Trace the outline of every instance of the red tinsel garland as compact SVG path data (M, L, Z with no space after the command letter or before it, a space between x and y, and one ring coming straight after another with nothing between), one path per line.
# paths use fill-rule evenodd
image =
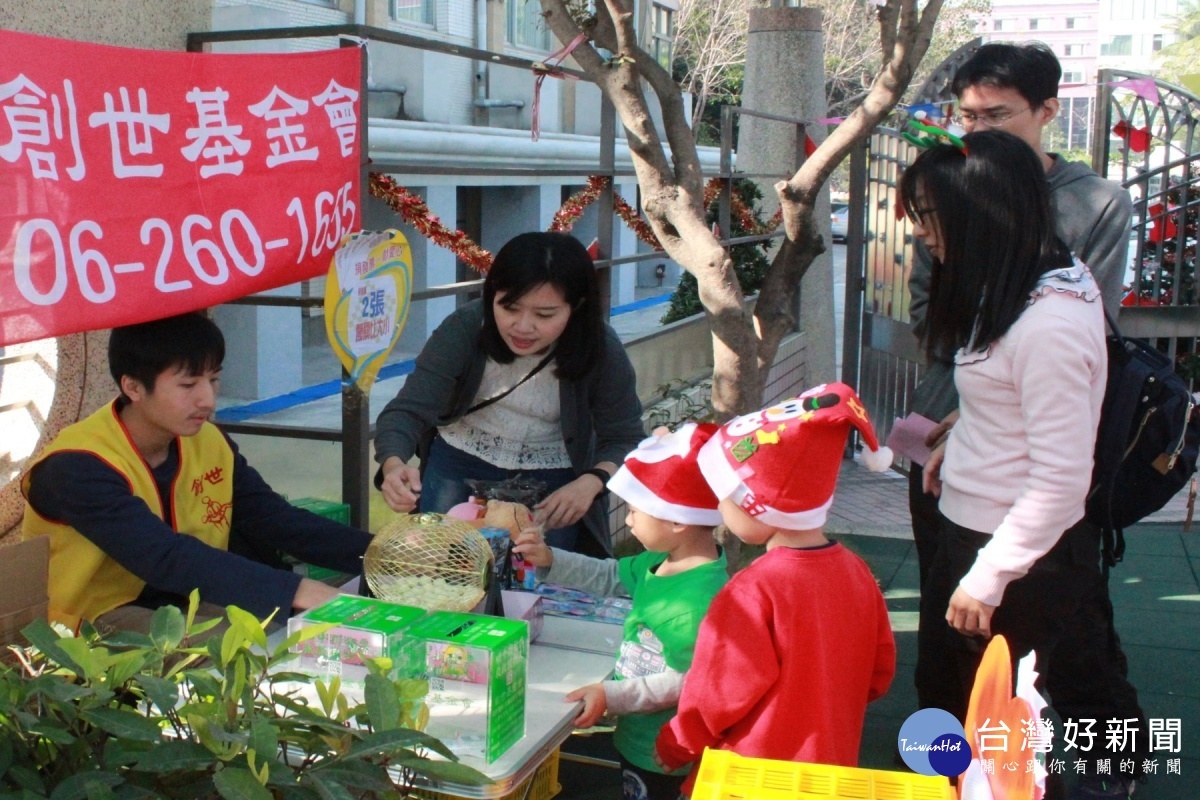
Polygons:
M613 198L614 210L618 215L644 243L656 250L660 251L664 250L649 224L639 216L635 210L618 194L614 193Z
M585 209L598 198L606 182L605 178L597 176L588 177L588 186L569 197L555 214L551 225L548 230L554 232L569 232L582 215Z
M746 235L759 235L773 232L782 222L782 208L777 209L771 220L765 223L761 223L755 219L751 209L745 205L737 195L733 194L731 198L731 212ZM711 178L706 185L703 194L704 207L707 208L715 202L722 187L722 178Z
M440 246L452 251L467 265L484 276L490 268L493 257L489 251L483 249L461 230L450 230L429 209L425 202L398 184L389 176L379 173L370 173L369 190L372 195L382 200L403 219L424 236Z
M492 254L482 248L461 230L451 230L432 214L426 204L388 176L380 173L370 173L369 192L383 201L406 222L431 241L455 253L458 258L481 274L486 274L492 263ZM581 217L585 209L597 199L610 179L600 176L590 176L585 188L572 195L555 214L549 231L568 232ZM659 251L664 250L649 224L619 194L613 193L613 210L645 244ZM731 208L742 230L756 234L769 233L775 230L783 219L780 209L767 224L758 223L749 208L735 195L732 199ZM706 208L714 202L721 188L721 179L713 178L704 187L703 201Z
M588 206L594 202L608 183L609 179L602 176L590 176L585 188L571 195L555 215L549 231L569 232ZM613 210L633 231L641 240L659 252L663 249L648 223L618 194L613 194Z

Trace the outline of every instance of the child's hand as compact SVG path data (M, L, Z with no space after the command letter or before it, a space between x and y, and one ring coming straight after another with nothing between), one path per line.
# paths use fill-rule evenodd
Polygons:
M664 773L669 773L670 771L659 754L656 746L652 753L653 760L656 766Z
M607 709L606 695L602 683L595 683L575 690L566 695L566 702L583 701L584 705L583 709L573 722L574 726L579 729L591 728L596 725Z
M525 528L516 537L513 552L522 556L524 560L537 567L547 568L552 566L553 560L553 554L550 548L545 544L540 528Z

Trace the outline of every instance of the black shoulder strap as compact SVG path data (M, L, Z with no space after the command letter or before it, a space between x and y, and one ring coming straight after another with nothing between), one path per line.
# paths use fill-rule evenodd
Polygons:
M552 350L527 374L518 382L500 393L477 403L465 411L463 416L468 415L497 402L510 394L545 368L554 357L554 351Z

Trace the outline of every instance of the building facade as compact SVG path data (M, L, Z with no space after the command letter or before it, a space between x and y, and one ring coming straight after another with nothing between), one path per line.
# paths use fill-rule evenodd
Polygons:
M582 187L599 162L601 96L596 86L584 81L545 79L535 105L535 76L529 71L433 51L370 41L368 82L369 150L374 163L410 165L420 171L392 175L399 183L419 195L446 225L459 228L492 252L518 232L547 229L564 199ZM236 30L358 23L445 43L541 61L559 47L544 23L539 0L213 0L212 30ZM318 310L298 319L292 309L227 305L219 310L219 321L229 336L248 345L236 366L226 370L226 395L253 400L292 391L303 384L297 342L324 337ZM401 227L413 248L415 290L478 278L452 254L406 229L384 205L370 201L363 220L365 228ZM681 270L667 258L616 266L611 272L611 302L614 307L634 301L638 286L674 285ZM639 0L637 10L641 46L669 66L677 0ZM414 352L457 302L453 296L413 304L398 350ZM331 41L302 38L214 45L213 51L285 51L329 47ZM618 221L611 256L618 259L646 248ZM586 243L597 234L597 213L591 208L572 232ZM632 204L637 204L637 181L631 176L619 179L614 189ZM616 168L632 167L622 136L617 135ZM487 175L489 169L529 169L529 175ZM701 153L707 168L717 168L717 152ZM535 106L541 134L537 142L530 137ZM305 290L319 295L324 288L315 280ZM478 175L462 175L464 165L480 170ZM654 271L665 263L664 281ZM535 173L554 169L554 177Z
M1029 2L1025 0L993 0L991 18L982 22L981 33L986 41L1043 42L1052 49L1062 66L1063 72L1058 95L1061 107L1056 125L1048 126L1046 147L1053 151L1073 150L1086 152L1091 146L1091 129L1096 90L1095 85L1099 65L1101 0L1050 0L1046 2Z

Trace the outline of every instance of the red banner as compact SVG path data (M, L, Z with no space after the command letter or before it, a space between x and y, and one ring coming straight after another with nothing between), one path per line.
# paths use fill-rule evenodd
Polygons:
M0 31L0 266L0 345L160 318L325 274L341 236L360 228L360 176L361 52L357 47L296 54L198 54L127 49Z

